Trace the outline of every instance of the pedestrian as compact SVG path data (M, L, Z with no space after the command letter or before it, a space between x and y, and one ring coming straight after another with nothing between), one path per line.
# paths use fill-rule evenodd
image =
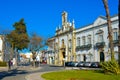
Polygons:
M13 58L12 63L13 68L17 67L16 66L16 62L15 58Z
M12 70L13 67L13 59L10 60L10 66Z
M8 63L8 70L11 70L11 60L9 60Z

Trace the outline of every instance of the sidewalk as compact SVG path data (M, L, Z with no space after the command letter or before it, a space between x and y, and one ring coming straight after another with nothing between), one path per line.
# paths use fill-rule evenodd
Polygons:
M0 67L0 72L4 71L8 71L8 67Z
M40 75L43 73L31 73L33 74L29 74L24 78L27 80L45 80L41 78L40 79ZM34 68L30 66L29 67L27 66L19 66L18 69L19 70L33 71L37 71L38 70L42 68L40 67ZM0 72L9 72L8 69L8 67L0 67ZM2 75L3 76L7 74L0 74L0 77Z
M25 79L28 80L45 80L40 76L45 73L47 72L38 72L36 73L32 73L25 76ZM30 67L29 69L31 69L28 71L36 71L41 69L41 67L37 67L37 68Z
M45 80L45 79L41 77L41 75L47 73L52 72L56 72L54 71L47 71L49 72L44 72L32 73L26 76L25 79L28 80Z
M8 71L8 67L0 67L0 72L4 71ZM16 69L18 67L12 66L11 69L12 70Z
M40 73L39 71L38 73L34 73L30 74L25 77L26 80L46 80L44 79L40 76L46 72L42 72Z

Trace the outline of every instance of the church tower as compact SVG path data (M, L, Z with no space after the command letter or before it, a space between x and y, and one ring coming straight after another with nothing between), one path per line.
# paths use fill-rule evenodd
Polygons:
M64 11L62 14L62 25L64 29L65 29L65 28L67 25L67 12Z

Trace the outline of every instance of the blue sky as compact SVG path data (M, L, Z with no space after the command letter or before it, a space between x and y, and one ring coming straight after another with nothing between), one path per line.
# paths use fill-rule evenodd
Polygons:
M14 29L12 25L16 22L20 20L22 17L23 19L24 17L27 28L28 34L34 33L34 32L41 36L46 37L50 37L55 35L55 30L57 26L61 25L61 13L64 11L68 12L68 20L71 21L74 19L76 28L79 28L85 25L92 23L97 17L101 15L105 16L105 10L103 5L102 0L0 0L0 30L12 30ZM117 14L118 14L118 0L108 0L109 7L111 16Z

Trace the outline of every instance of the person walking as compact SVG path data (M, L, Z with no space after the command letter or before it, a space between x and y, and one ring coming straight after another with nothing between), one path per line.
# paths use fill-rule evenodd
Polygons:
M10 66L12 70L13 68L13 59L10 60Z
M9 60L8 63L8 71L11 70L11 60Z

